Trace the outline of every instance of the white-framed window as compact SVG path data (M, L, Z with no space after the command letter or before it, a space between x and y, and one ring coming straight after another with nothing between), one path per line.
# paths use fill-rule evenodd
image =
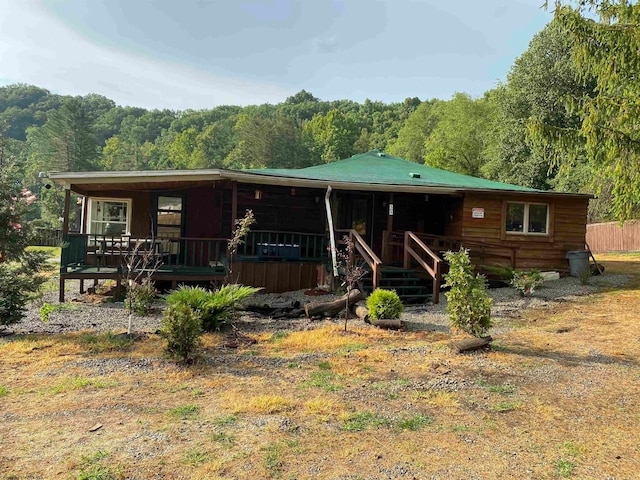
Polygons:
M131 207L131 199L101 198L89 198L87 225L87 233L94 234L112 236L118 236L130 233Z
M540 203L518 202L507 202L506 208L505 229L506 233L511 234L524 234L547 235L549 231L549 205Z

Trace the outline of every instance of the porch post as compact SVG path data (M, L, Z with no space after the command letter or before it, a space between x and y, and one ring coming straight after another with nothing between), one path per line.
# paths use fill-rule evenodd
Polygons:
M63 242L67 240L69 229L69 220L70 202L71 194L70 187L65 187L65 194L63 216L62 234ZM61 271L59 283L59 302L64 304L65 298L65 278ZM62 258L65 258L62 254ZM66 267L65 270L66 273Z
M71 195L70 188L66 187L65 190L64 208L63 215L63 222L62 229L63 239L68 234L69 230L69 223L70 201Z
M387 208L387 223L385 232L383 239L383 245L382 258L384 262L390 262L392 254L389 250L390 246L390 242L392 238L393 222L393 215L390 214L391 210L393 208L394 193L389 193L389 198Z
M237 182L234 181L232 184L232 198L231 221L231 232L232 236L236 227L237 211Z
M387 221L387 230L389 234L392 232L393 228L393 216L391 212L394 207L393 208L394 197L394 193L389 193L389 198L388 207L387 214L388 212Z

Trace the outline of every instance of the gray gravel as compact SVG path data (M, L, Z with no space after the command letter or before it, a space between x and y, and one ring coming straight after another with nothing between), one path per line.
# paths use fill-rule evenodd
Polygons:
M40 298L29 305L27 316L21 323L7 328L4 333L26 334L43 333L61 333L88 330L121 332L127 329L128 315L122 302L94 304L84 303L83 298L78 292L78 281L68 281L67 308L51 313L49 322L45 323L40 319L39 310L44 303L57 304L57 292L47 292ZM590 278L589 285L581 285L579 279L569 277L547 282L537 289L533 296L523 298L512 288L491 289L490 294L494 301L492 311L494 326L490 332L495 335L508 331L514 319L521 317L524 309L543 309L606 289L623 287L630 277L625 275L607 274ZM402 317L403 323L408 330L449 331L449 324L446 312L446 296L442 295L440 304L412 305L406 307ZM320 322L306 319L285 319L275 320L255 314L248 313L241 316L238 326L241 330L255 331L288 329L297 330L316 328ZM311 301L328 300L333 296L313 297L305 295L303 290L284 294L260 294L252 299L252 303L289 302L298 301L303 304ZM157 309L151 315L134 318L134 329L139 332L154 332L160 327L162 302L158 302Z

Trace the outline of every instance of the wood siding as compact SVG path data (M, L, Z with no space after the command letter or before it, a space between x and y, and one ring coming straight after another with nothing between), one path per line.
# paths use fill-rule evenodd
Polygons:
M315 288L318 284L318 268L324 268L323 264L311 263L277 262L238 262L233 265L233 271L232 275L234 283L237 276L239 283L264 288L263 292L268 293L278 293L295 290Z
M625 222L622 227L618 222L612 222L593 224L587 225L587 231L586 236L587 242L592 252L597 253L612 251L640 251L640 220L633 220Z
M516 268L521 269L537 268L543 270L553 270L564 271L568 270L568 262L565 257L567 250L584 250L588 199L586 198L564 198L556 196L542 197L538 195L529 197L520 195L516 196L488 194L466 194L462 208L461 237L471 240L493 243L516 248ZM547 235L513 234L505 232L506 201L544 203L549 204L549 230ZM484 218L472 218L472 208L484 208Z

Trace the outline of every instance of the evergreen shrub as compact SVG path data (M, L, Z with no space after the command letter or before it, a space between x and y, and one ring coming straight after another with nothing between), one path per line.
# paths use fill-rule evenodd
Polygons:
M367 307L369 310L370 319L398 319L403 311L403 305L399 297L396 292L392 290L377 289L367 298Z
M468 250L462 248L457 252L447 251L444 256L449 264L449 272L444 275L445 286L451 289L445 294L448 301L447 312L453 327L478 337L484 335L492 325L490 319L492 300L488 295L485 277L479 274L474 276L474 268L469 259Z

